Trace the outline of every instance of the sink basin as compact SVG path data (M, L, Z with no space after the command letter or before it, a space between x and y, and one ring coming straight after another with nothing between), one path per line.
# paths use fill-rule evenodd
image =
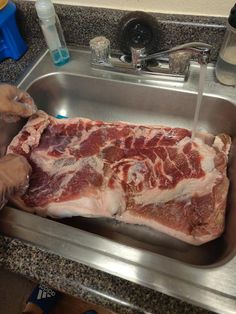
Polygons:
M196 95L175 90L167 90L136 84L128 84L124 82L107 80L63 73L53 73L44 77L39 78L28 87L28 91L33 97L39 108L54 116L59 114L71 117L80 116L93 119L108 121L127 121L137 123L158 124L191 128L193 119ZM221 238L199 247L189 245L158 232L152 231L145 227L138 227L103 219L75 218L61 220L60 222L78 228L133 247L137 247L177 259L187 263L199 265L207 265L217 262L223 262L229 253L236 247L236 243L225 234ZM236 107L228 101L214 96L206 96L203 102L199 126L213 133L226 132L230 134L236 134L235 122L233 118L236 114ZM233 225L225 229L233 228ZM236 216L235 218L235 227L236 229ZM232 220L231 216L228 221Z
M52 250L67 257L116 275L195 303L217 311L224 310L224 313L236 313L236 290L234 284L236 280L236 240L235 233L236 227L235 178L234 174L235 162L234 154L236 131L236 91L232 88L222 86L215 82L213 65L209 65L198 127L214 134L225 132L232 136L233 143L230 155L229 174L231 185L227 205L225 232L220 238L198 247L187 244L168 236L141 226L134 226L105 219L91 219L79 217L63 219L56 221L35 216L9 207L4 209L0 215L0 229L7 235L14 236ZM57 68L52 65L48 53L44 54L29 71L20 83L20 87L27 90L34 99L38 107L54 116L59 115L70 117L80 116L88 118L109 121L119 120L140 123L178 126L191 129L196 101L196 88L198 79L199 67L193 63L190 68L190 75L188 81L183 83L161 82L146 79L142 77L116 73L91 68L89 64L89 55L87 51L71 49L72 61L63 67ZM5 135L0 144L2 153L13 136L21 128L22 124L6 125L2 123L0 129ZM81 255L82 249L86 252Z

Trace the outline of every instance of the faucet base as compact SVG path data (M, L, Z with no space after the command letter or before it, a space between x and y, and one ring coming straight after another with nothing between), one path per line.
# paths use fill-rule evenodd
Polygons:
M178 73L173 73L170 68L168 63L163 60L163 61L153 65L148 65L144 68L140 69L134 67L131 63L126 60L126 56L117 54L114 54L110 57L109 62L100 62L102 63L95 62L91 62L91 67L97 70L103 70L126 74L131 75L139 76L143 79L161 81L168 81L181 83L186 81L188 76L188 68L186 68L184 72L180 74Z

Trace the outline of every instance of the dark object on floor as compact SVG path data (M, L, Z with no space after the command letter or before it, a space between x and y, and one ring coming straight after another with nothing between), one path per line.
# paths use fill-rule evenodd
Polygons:
M80 299L74 298L63 294L49 287L42 284L40 284L35 287L33 291L26 301L26 306L22 312L22 313L27 314L69 314L67 313L74 314L116 314L112 312L101 307L84 301ZM94 308L95 310L91 310Z
M45 314L49 314L50 312L55 306L61 298L62 294L61 293L50 288L42 284L38 284L30 296L27 301L27 305L23 313L28 313L37 314L41 313Z

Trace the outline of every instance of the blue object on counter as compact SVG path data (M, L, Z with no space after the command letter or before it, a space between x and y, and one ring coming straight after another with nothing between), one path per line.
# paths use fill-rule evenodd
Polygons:
M99 314L97 312L93 310L88 310L90 311L87 311L81 314Z
M26 52L27 48L26 44L22 38L19 32L16 21L16 8L15 4L10 0L0 11L0 61L6 58L11 58L17 60Z

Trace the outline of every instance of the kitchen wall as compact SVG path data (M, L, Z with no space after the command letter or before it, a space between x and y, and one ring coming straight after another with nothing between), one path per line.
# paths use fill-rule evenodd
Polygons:
M53 0L54 3L58 3L78 5L111 8L117 9L136 10L150 11L155 12L168 13L183 14L200 15L223 16L225 17L228 16L230 10L236 1L234 0Z

